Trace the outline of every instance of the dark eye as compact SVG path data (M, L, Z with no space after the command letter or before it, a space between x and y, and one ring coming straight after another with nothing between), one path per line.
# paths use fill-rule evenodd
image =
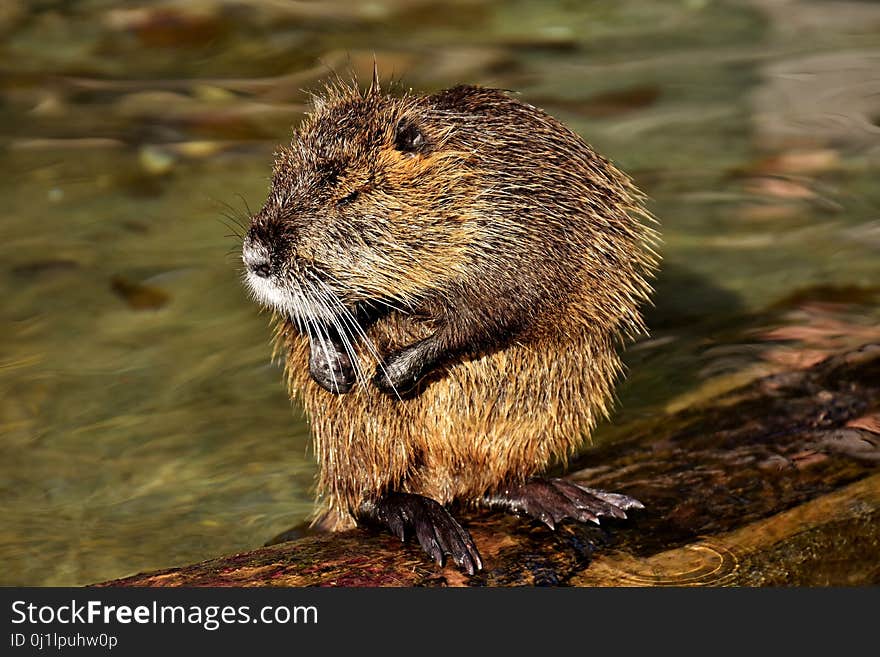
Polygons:
M420 152L426 144L425 138L419 127L405 117L399 121L396 127L395 134L395 148L401 152L412 153Z
M354 190L348 194L337 201L337 206L344 206L349 204L359 197L359 190Z

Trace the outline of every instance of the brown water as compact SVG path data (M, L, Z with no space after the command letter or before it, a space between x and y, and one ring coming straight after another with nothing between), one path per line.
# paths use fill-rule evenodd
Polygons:
M308 450L307 427L285 396L278 368L270 363L268 319L249 302L238 280L237 244L223 215L243 217L263 200L274 145L285 140L304 109L305 89L316 89L331 67L368 72L374 53L381 71L423 91L466 82L509 88L563 119L631 174L650 197L663 226L665 264L651 321L654 335L628 352L631 371L615 421L598 432L600 442L625 434L627 422L676 407L777 367L808 363L839 347L879 338L880 311L880 6L867 2L751 1L520 2L391 0L363 3L206 0L151 3L3 1L0 11L0 328L0 584L59 585L81 584L251 548L309 515L314 466Z

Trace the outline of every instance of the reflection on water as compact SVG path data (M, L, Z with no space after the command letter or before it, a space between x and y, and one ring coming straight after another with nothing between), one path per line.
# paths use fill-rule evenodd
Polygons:
M285 398L278 368L271 364L267 321L248 300L238 281L236 226L265 194L273 145L285 139L328 67L368 71L375 55L381 71L421 90L468 82L511 88L565 120L636 178L663 224L665 264L652 317L654 334L627 354L631 370L615 422L598 431L597 441L625 435L627 421L669 409L777 367L808 362L842 346L878 338L880 221L877 170L880 157L880 7L872 3L752 0L749 4L698 0L606 3L389 0L368 3L177 0L138 7L106 1L63 3L6 0L0 10L0 187L0 288L3 292L0 362L0 496L5 514L0 536L1 584L81 584L253 547L308 516L313 472L305 424Z

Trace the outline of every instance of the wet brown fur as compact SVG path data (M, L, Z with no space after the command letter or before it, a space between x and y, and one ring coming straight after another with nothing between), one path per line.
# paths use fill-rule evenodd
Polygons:
M451 323L481 338L457 358L429 376L416 393L397 400L366 380L340 396L320 388L309 376L309 342L288 316L277 316L277 347L284 356L290 393L303 403L310 421L319 468L318 487L326 525L339 529L352 526L360 504L390 491L420 493L443 503L475 500L503 485L521 482L582 447L598 420L608 415L614 384L621 372L618 346L644 330L639 308L650 295L648 280L658 260L651 247L655 238L642 196L628 178L560 122L502 91L464 86L427 96L383 93L376 80L367 92L337 82L319 97L289 146L277 155L269 200L253 221L288 242L288 258L327 272L329 285L347 307L379 297L401 309L382 317L366 331L382 358ZM401 153L393 147L394 131L402 117L419 125L428 143L421 153ZM361 347L357 354L364 372L373 372L377 360ZM339 203L357 189L357 199Z

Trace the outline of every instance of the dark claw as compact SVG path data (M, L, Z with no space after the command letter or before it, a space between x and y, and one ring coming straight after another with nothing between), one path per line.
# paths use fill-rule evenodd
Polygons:
M405 541L405 526L402 518L398 516L390 516L387 521L387 525L392 534L399 538L401 541Z
M556 523L567 518L585 522L589 521L598 524L600 517L609 517L625 519L627 509L644 507L639 501L625 495L589 488L564 479L534 479L523 484L503 490L495 495L487 497L484 501L490 506L503 508L539 521L554 529Z
M358 519L384 524L395 535L404 540L407 534L414 534L422 548L438 565L443 566L445 555L450 555L458 566L471 575L482 568L482 562L478 551L470 535L452 516L445 507L434 500L420 495L403 493L391 493L374 502L363 504Z

